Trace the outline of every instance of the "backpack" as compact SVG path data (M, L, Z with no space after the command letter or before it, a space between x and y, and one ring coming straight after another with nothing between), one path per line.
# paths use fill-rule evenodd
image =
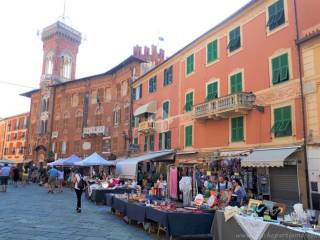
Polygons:
M86 182L84 181L82 176L80 176L80 179L78 183L78 189L83 190L85 188L86 184Z

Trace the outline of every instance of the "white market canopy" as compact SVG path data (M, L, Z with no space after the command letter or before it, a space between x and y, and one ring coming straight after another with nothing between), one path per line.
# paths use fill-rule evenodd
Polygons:
M128 158L120 161L117 161L116 166L116 175L117 175L124 178L131 178L136 176L137 172L138 163L146 161L161 161L163 160L168 161L173 161L174 159L174 153L176 153L172 150L166 150L162 151L159 151L146 154L140 156Z
M82 159L76 155L74 154L69 157L65 159L64 160L62 163L63 166L72 166L76 163L81 161Z
M0 166L2 166L6 164L10 165L14 164L14 162L10 160L0 160Z
M249 156L245 157L241 160L241 167L283 167L284 165L284 161L292 154L297 151L300 147L301 146L292 146L290 147L278 148L258 149L254 150Z
M62 166L63 165L63 161L66 159L60 158L62 159L58 159L55 161L47 164L47 165L52 166Z
M74 165L79 166L115 166L115 161L108 161L103 158L98 154L95 152L83 160L78 162L74 163Z

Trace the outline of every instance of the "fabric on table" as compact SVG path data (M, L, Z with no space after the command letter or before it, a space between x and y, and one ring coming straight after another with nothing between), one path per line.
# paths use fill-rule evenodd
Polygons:
M114 197L112 203L112 208L117 211L118 211L123 214L126 215L126 210L127 202L124 200Z
M227 206L225 209L224 213L225 221L227 221L238 214L240 214L240 209L237 207Z
M170 168L170 197L174 199L178 199L178 192L177 185L178 177L178 173L177 168Z
M108 206L112 206L113 198L114 197L113 194L109 193L107 193L106 195L105 193L106 205Z
M167 214L168 224L168 232L170 236L176 236L199 235L206 235L210 234L210 232L214 217L214 213L180 213L176 212L172 213L171 212Z
M235 215L234 217L237 222L242 229L250 239L251 240L261 240L261 239L263 236L269 225L269 223L263 221L252 219L254 218L239 216L241 215Z
M132 203L128 202L126 206L126 215L130 220L134 220L138 222L145 222L146 218L146 207L147 206L136 203Z
M151 207L147 207L146 210L146 218L153 221L158 223L162 225L163 226L167 227L168 222L167 221L167 212L162 211Z

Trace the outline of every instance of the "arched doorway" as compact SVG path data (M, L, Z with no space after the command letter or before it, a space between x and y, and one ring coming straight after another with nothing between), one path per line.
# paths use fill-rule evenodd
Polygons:
M47 164L47 149L46 147L42 145L38 145L35 149L36 153L36 162L35 160L36 165L41 166L43 166Z

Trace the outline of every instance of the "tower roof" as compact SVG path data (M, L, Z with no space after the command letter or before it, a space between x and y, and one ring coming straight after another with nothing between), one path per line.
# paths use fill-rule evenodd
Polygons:
M50 38L56 36L62 36L75 42L78 44L82 43L81 42L81 33L73 28L60 21L58 21L53 24L43 29L42 34L42 41L45 41Z

